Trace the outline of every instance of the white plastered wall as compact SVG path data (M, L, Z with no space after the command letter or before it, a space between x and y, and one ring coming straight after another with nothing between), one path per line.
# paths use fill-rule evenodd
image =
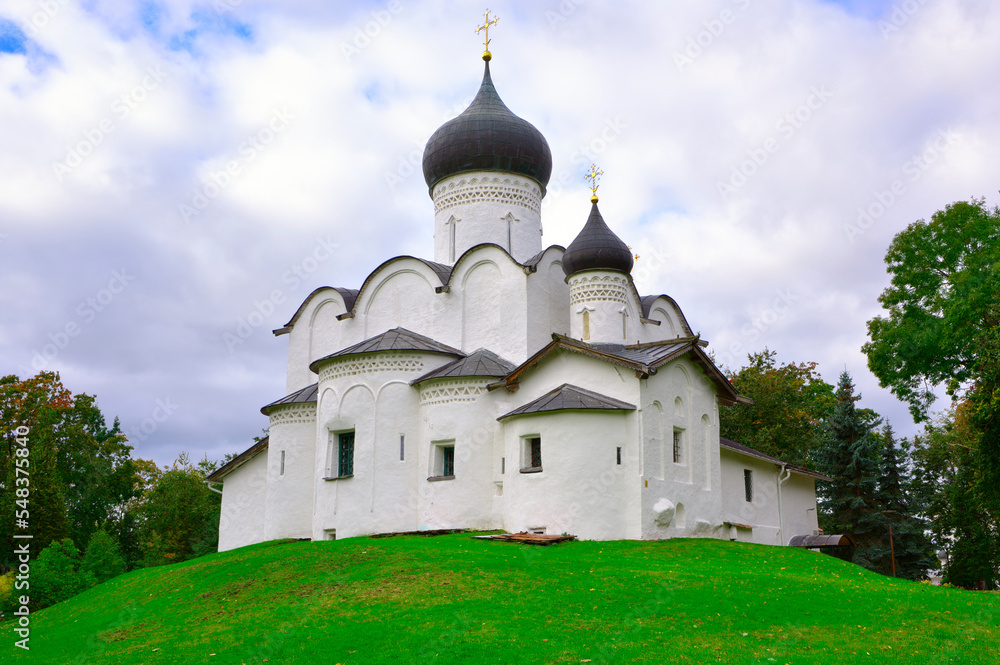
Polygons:
M541 251L541 234L540 204L542 195L540 186L533 180L513 174L481 171L472 171L445 178L435 185L432 195L435 208L435 262L451 265L468 249L481 243L492 243L504 248L518 261L523 263Z
M220 513L219 540L218 551L225 551L265 540L264 520L266 497L267 453L266 449L227 475L223 481L223 494Z
M405 352L382 352L338 360L320 368L319 395L316 431L315 507L312 532L314 539L322 539L334 528L338 538L366 534L417 529L416 482L420 461L412 452L399 459L399 439L402 434L407 451L417 450L419 438L418 391L408 383L423 374L455 358L441 354ZM333 453L333 472L329 472L331 437L345 431L355 431L353 477L327 480L336 475L336 447Z
M657 539L673 537L720 536L722 524L722 508L719 492L720 479L717 400L716 389L697 365L684 357L661 367L643 383L642 400L643 450L642 507L642 539ZM680 462L674 462L673 445L675 431L680 434Z
M493 475L496 424L491 394L485 390L491 379L470 377L427 381L420 386L421 437L413 452L416 457L420 529L469 528L485 529L500 528L493 510L493 498L496 492ZM441 475L439 446L454 446L454 479L433 481L427 479Z
M312 538L313 480L315 473L315 463L316 403L308 403L274 407L270 410L269 444L267 454L267 489L264 516L264 534L266 540L282 538Z
M772 545L784 544L779 542L778 479L781 466L756 458L722 448L721 453L722 470L723 512L725 521L752 526L752 534L743 529L737 529L737 539ZM753 482L752 501L746 501L744 470L751 470ZM787 483L781 488L784 495Z

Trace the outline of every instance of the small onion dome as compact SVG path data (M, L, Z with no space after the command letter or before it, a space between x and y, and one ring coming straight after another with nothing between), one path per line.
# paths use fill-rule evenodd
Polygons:
M471 171L503 171L528 177L539 183L544 192L552 171L552 159L550 149L543 135L530 123L513 114L501 100L491 80L489 62L486 62L484 78L476 97L465 111L440 127L427 142L423 157L423 170L426 182L431 190L442 179L459 173Z
M591 213L582 230L566 249L562 259L563 270L567 276L586 270L613 270L629 274L633 266L633 256L628 246L612 232L603 219L596 202L593 202Z

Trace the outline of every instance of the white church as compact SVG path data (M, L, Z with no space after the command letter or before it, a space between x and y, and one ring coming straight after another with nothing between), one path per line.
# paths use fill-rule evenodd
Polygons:
M783 545L796 535L813 535L817 528L815 481L825 477L719 437L719 409L745 400L717 368L675 301L666 294L639 295L632 279L633 253L605 222L598 207L596 168L589 216L581 209L581 231L567 248L542 245L541 204L552 169L551 151L541 132L505 107L492 83L488 50L482 84L470 107L433 133L423 154L423 170L434 208L434 260L399 255L382 263L355 288L323 287L313 291L276 335L288 337L287 395L260 409L270 420L268 436L213 473L208 480L223 483L219 550L280 538L327 539L393 532L459 528L572 535L594 540L709 537Z

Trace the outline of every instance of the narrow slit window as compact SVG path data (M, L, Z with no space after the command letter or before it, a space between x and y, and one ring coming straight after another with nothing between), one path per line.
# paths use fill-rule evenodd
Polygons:
M681 464L683 460L682 457L683 450L682 449L683 444L682 437L682 430L674 430L673 437L673 462L676 464Z
M617 465L621 465L622 463L622 449L621 447L617 447L616 452L616 459Z
M455 475L454 460L454 453L455 451L454 446L447 446L442 448L442 454L443 462L441 475L446 477Z
M530 439L530 466L533 468L538 468L542 467L540 437L535 437Z
M285 452L283 449L280 453L280 462L279 475L284 475L285 469Z
M402 434L400 434L400 450L399 457L400 461L404 461L405 457L405 436Z
M752 470L746 469L744 471L745 494L745 498L747 502L753 502L753 475Z

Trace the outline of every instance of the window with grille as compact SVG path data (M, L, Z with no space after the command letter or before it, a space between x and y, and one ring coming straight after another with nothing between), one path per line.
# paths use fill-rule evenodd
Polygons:
M541 438L537 436L532 437L524 437L522 445L522 472L537 472L542 470L541 445Z
M745 494L745 498L747 502L753 502L753 477L752 470L746 469L744 471Z
M682 437L682 430L674 430L673 435L673 462L676 464L683 464L682 451L683 444Z
M347 477L353 475L353 463L354 451L355 431L338 433L338 477Z

